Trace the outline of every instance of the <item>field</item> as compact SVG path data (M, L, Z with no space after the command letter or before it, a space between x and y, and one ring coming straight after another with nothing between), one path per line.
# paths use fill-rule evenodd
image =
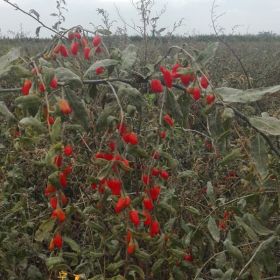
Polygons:
M147 45L140 37L97 36L81 37L80 30L72 30L75 37L68 40L61 38L47 39L0 39L0 279L51 279L66 279L95 280L175 279L218 280L245 279L251 280L280 279L280 149L279 145L280 127L279 112L280 74L280 37L267 34L256 36L228 36L220 39L213 36L148 38ZM246 76L235 56L239 58L247 72ZM220 40L225 41L231 48L226 47ZM13 49L21 47L21 54Z

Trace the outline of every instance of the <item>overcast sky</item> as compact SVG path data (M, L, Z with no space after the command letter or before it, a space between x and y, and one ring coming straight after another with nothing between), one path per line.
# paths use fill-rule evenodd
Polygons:
M230 33L234 26L239 25L237 33L256 33L264 31L271 31L280 34L280 0L216 0L219 5L216 11L217 14L225 13L219 20L219 25L225 29L226 33ZM169 27L173 25L174 21L185 17L184 24L176 33L189 35L196 34L206 34L213 33L211 26L211 8L213 0L155 0L155 4L153 12L155 16L165 4L167 8L166 12L162 17L160 21L160 27ZM121 22L117 15L115 4L119 9L121 14L129 24L134 20L137 24L137 14L134 7L131 4L131 0L66 0L68 11L66 18L65 27L81 24L86 28L90 28L90 22L98 25L100 20L95 9L100 8L106 9L110 14L112 19L117 20L121 27ZM38 23L17 11L2 0L0 0L0 27L2 36L10 30L15 31L19 31L21 26L26 33L33 36ZM42 20L48 25L52 25L55 19L49 15L56 10L55 0L11 0L16 3L21 7L26 10L34 9L39 12ZM48 36L51 34L43 30L41 36ZM131 29L129 33L134 33Z

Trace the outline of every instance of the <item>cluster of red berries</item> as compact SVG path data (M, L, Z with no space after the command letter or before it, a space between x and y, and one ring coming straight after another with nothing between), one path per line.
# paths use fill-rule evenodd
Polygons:
M194 72L190 67L184 68L179 64L175 64L170 70L160 65L160 70L163 76L164 84L168 89L172 88L175 80L180 79L180 80L184 87L186 87L186 92L192 95L193 99L197 101L201 98L201 94L202 90L206 90L208 88L209 84L208 78L203 75L201 77L197 77ZM161 81L157 79L153 79L150 83L150 88L153 93L163 93L164 87ZM207 104L212 104L215 100L215 95L211 94L206 94L205 98Z
M134 209L131 205L131 197L128 195L123 187L123 183L121 177L120 169L127 171L126 168L131 169L130 162L119 154L117 144L121 141L126 145L138 145L139 142L137 134L129 130L125 123L120 123L117 127L116 131L119 138L119 140L111 140L108 142L106 151L101 151L95 154L95 158L113 162L111 163L113 175L108 176L91 184L91 188L98 191L101 195L105 193L106 188L110 191L111 195L118 197L115 203L114 208L115 213L119 214L127 209L128 218L132 225L137 229L142 223L144 228L148 228L150 237L154 237L160 233L160 225L157 219L152 214L159 200L159 198L162 188L161 184L169 179L169 174L167 170L157 167L150 168L148 172L143 170L141 179L144 189L142 199L142 210ZM127 248L128 254L132 254L135 251L136 243L132 236L132 232L128 229ZM167 123L171 121L167 118ZM152 158L155 158L153 153Z
M86 60L90 60L92 49L89 44L88 39L84 36L80 35L82 34L78 32L69 32L68 35L68 39L72 42L70 47L70 51L71 55L76 56L78 55L80 49L84 50L83 51L83 55ZM63 57L68 57L69 55L69 51L64 43L59 43L53 50L54 54L59 54ZM99 35L95 35L92 41L93 49L95 53L96 54L101 53L102 51L102 39ZM102 70L98 70L101 71L102 73Z
M68 202L68 198L65 195L63 191L67 186L67 178L72 172L72 164L64 164L62 155L59 154L54 157L53 162L57 169L59 170L58 177L59 186L55 186L50 183L47 186L44 191L45 195L49 200L50 205L53 210L51 217L61 223L65 221L66 217L65 213L62 208L66 206ZM63 241L60 233L56 233L49 245L49 248L51 251L56 247L60 249L62 246ZM67 159L72 156L73 150L71 145L66 145L63 150L64 155Z

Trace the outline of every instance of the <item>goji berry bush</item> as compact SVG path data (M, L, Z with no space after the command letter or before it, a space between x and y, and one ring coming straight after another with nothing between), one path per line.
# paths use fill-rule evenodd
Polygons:
M213 56L218 44L212 44L199 54L182 47L173 46L154 62L144 65L135 45L128 45L125 49L107 48L100 33L89 38L81 27L69 30L54 38L43 52L33 57L24 56L16 49L0 58L0 78L21 86L14 95L4 96L0 104L1 121L1 178L0 271L1 279L57 279L61 271L87 279L269 279L280 274L279 259L279 209L280 205L279 180L279 152L277 142L280 131L279 120L264 112L259 117L257 109L264 98L279 91L279 86L244 91L230 88L214 88L211 83L211 73L207 73L207 63Z

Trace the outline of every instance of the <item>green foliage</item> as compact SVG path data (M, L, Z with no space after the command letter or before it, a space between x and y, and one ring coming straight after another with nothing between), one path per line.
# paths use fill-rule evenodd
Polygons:
M280 125L276 114L257 117L253 102L262 100L279 90L278 86L244 91L230 88L225 88L201 90L202 97L196 101L179 79L173 81L174 87L157 94L149 93L149 80L145 80L148 71L152 78L165 78L154 72L159 65L144 66L136 46L130 45L121 51L116 48L94 56L90 62L84 60L82 53L64 58L54 53L52 44L44 56L35 58L42 75L30 75L30 70L18 62L19 52L14 50L0 59L0 73L11 73L9 69L20 69L14 77L19 84L25 76L32 80L32 90L28 94L0 102L0 117L5 121L1 124L0 167L1 188L0 193L0 208L3 213L0 225L0 274L3 279L56 279L62 270L68 271L70 277L75 274L83 275L84 279L233 279L246 279L279 275L280 266L277 262L279 242L279 158L271 150L266 141L253 127L271 137L272 144L276 146ZM160 64L169 69L176 63L183 64L190 60L189 65L199 81L203 70L217 54L218 43L214 43L196 55L195 62L183 52L165 57ZM225 106L222 102L207 104L205 96L211 92L227 103L234 103L234 110ZM131 203L118 211L117 206L120 198L131 198ZM139 225L130 216L130 210L138 210ZM241 110L247 120L246 125L238 117L235 110ZM119 179L121 187L120 195L112 192ZM147 211L151 216L153 226L145 225ZM97 67L105 67L105 73L97 77ZM42 78L47 87L43 92L38 88ZM58 80L58 87L51 87L50 83L55 76ZM164 120L167 113L174 121L174 126ZM144 202L148 197L152 200L151 210ZM196 80L187 89L197 86ZM99 30L100 34L110 35L105 31ZM69 144L74 149L69 153ZM245 107L244 103L250 103L250 107ZM58 210L64 214L59 217Z

